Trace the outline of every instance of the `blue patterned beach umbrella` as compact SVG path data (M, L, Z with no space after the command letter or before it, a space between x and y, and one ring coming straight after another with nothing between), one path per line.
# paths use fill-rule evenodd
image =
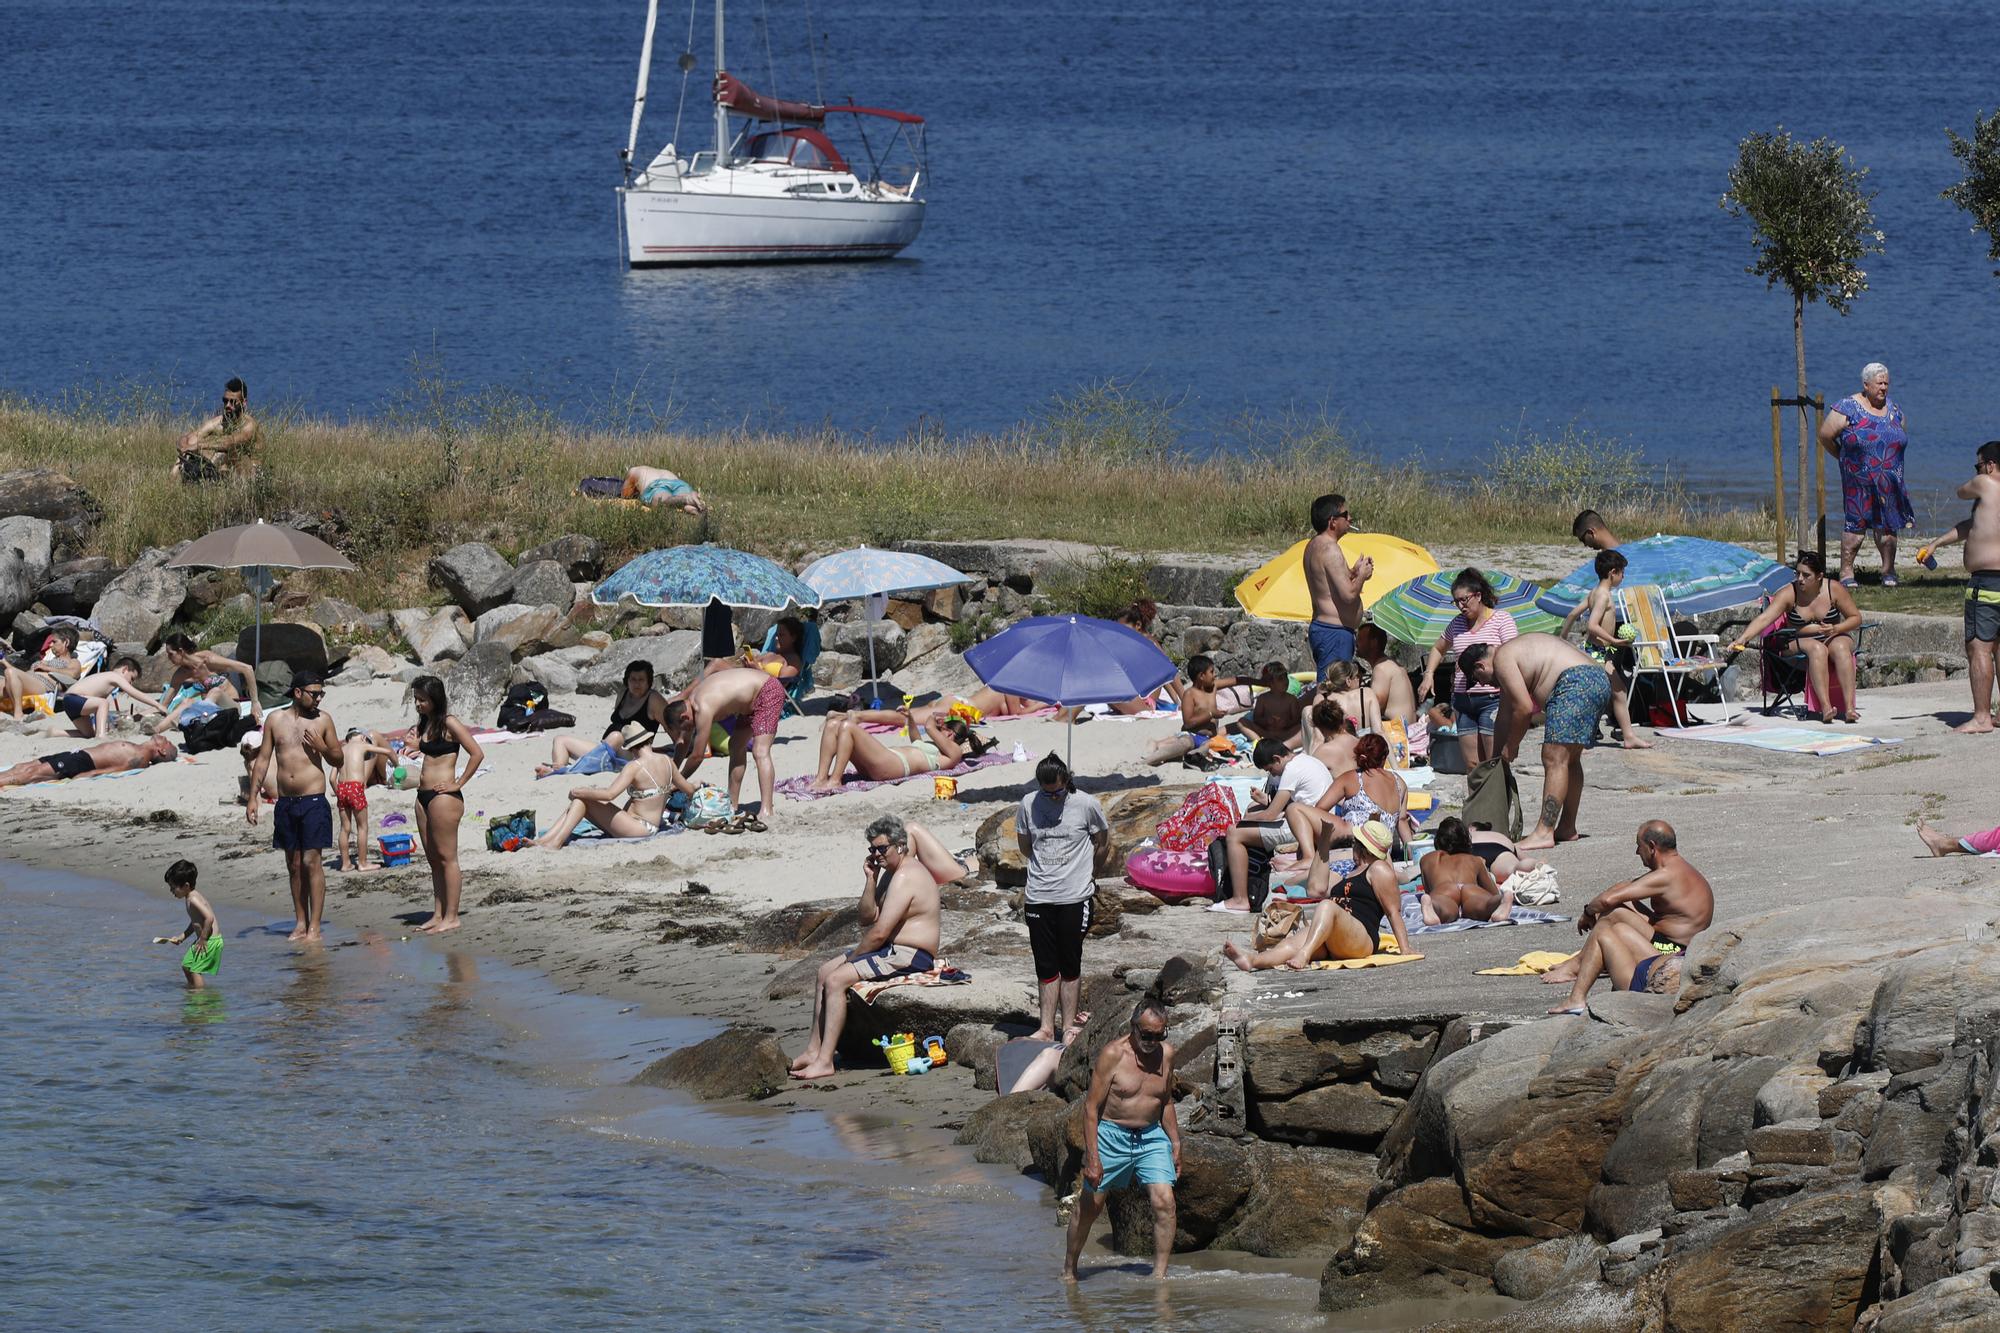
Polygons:
M971 581L969 576L938 561L915 553L860 547L825 557L808 566L798 577L817 591L824 601L862 599L880 594L948 587Z
M1459 612L1451 597L1451 588L1458 571L1440 571L1403 582L1369 607L1368 617L1390 637L1426 650L1435 643ZM1521 632L1554 632L1560 628L1560 618L1537 608L1536 602L1543 592L1540 586L1519 576L1495 570L1485 570L1484 574L1498 596L1497 609L1509 611Z
M1175 665L1151 638L1116 622L1076 615L1027 618L965 653L965 660L982 681L997 691L1061 705L1120 702L1146 694L1175 677Z
M705 607L714 601L728 607L783 610L790 606L809 608L820 606L821 595L773 561L733 549L706 544L665 548L639 555L599 583L592 591L592 602L610 607L626 597L651 607Z
M1622 586L1658 585L1672 613L1687 616L1739 606L1776 592L1794 580L1792 570L1739 545L1686 536L1658 535L1617 547L1628 562ZM1592 558L1543 594L1536 605L1552 615L1565 616L1585 601L1598 582Z

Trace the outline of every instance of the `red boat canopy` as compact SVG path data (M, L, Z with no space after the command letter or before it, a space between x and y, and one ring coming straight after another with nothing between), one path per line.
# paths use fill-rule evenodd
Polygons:
M718 72L714 84L714 102L728 110L756 120L822 124L828 114L849 114L879 117L907 124L923 124L923 118L914 114L891 110L853 105L819 105L778 99L762 95L726 72Z

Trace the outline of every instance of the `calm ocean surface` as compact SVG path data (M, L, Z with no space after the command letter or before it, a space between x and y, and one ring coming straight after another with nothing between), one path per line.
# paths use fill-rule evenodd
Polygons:
M341 416L391 405L420 353L465 383L525 385L581 417L629 394L679 407L683 424L828 422L893 438L923 419L953 430L1001 427L1039 412L1054 392L1110 375L1180 399L1190 435L1226 447L1239 414L1326 406L1379 447L1461 464L1497 436L1576 421L1631 438L1697 477L1754 479L1768 464L1768 387L1791 379L1789 302L1746 275L1748 232L1715 207L1739 138L1776 125L1842 140L1870 168L1888 244L1852 317L1807 312L1815 386L1844 395L1867 359L1887 361L1914 431L1913 474L1934 481L1964 474L1970 447L2000 431L1990 369L2000 322L2000 289L1965 218L1937 195L1956 175L1943 135L1990 102L1994 13L1977 0L1852 3L1407 4L1020 3L991 6L817 0L828 94L927 114L933 171L926 233L897 263L848 267L625 273L615 250L614 195L645 8L641 0L181 0L173 5L9 0L0 21L0 386L36 392L127 375L180 382L190 406L239 372L258 396ZM770 92L812 95L800 0L739 0L730 48L736 73ZM688 10L667 0L642 161L671 136ZM705 9L682 144L704 142Z
M853 1117L705 1107L623 1083L663 1051L712 1030L709 1023L652 1019L555 989L532 974L452 951L341 930L324 951L299 951L242 912L218 906L227 942L218 986L192 995L181 988L175 949L145 943L183 924L180 904L107 883L0 862L0 929L11 957L0 976L0 1254L9 1329L362 1329L1017 1328L1322 1329L1312 1277L1249 1275L1182 1263L1168 1288L1107 1267L1069 1295L1057 1279L1061 1238L1034 1182L938 1152L939 1136Z

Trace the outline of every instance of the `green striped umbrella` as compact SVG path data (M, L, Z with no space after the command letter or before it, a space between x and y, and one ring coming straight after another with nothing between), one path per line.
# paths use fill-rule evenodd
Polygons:
M1457 571L1440 571L1404 582L1374 603L1368 617L1392 638L1426 650L1435 642L1459 611L1451 599L1451 587ZM1503 571L1485 570L1485 575L1498 596L1497 609L1509 611L1521 632L1557 632L1562 619L1535 606L1543 590L1536 583Z

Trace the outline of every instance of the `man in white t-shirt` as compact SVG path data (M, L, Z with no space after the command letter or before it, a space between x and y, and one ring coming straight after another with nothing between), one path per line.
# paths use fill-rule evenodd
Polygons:
M1058 1020L1077 1025L1083 939L1090 928L1096 858L1110 845L1108 823L1097 799L1076 789L1068 765L1052 752L1037 764L1037 788L1022 796L1016 815L1018 845L1027 864L1024 913L1039 987L1040 1025L1029 1040L1052 1041L1063 1029Z
M1294 751L1282 741L1268 738L1258 742L1253 752L1253 763L1269 775L1265 795L1228 834L1225 840L1230 896L1209 910L1249 913L1252 909L1248 888L1250 849L1255 848L1272 855L1297 841L1284 814L1291 803L1315 804L1331 787L1334 779L1324 763L1306 753Z

